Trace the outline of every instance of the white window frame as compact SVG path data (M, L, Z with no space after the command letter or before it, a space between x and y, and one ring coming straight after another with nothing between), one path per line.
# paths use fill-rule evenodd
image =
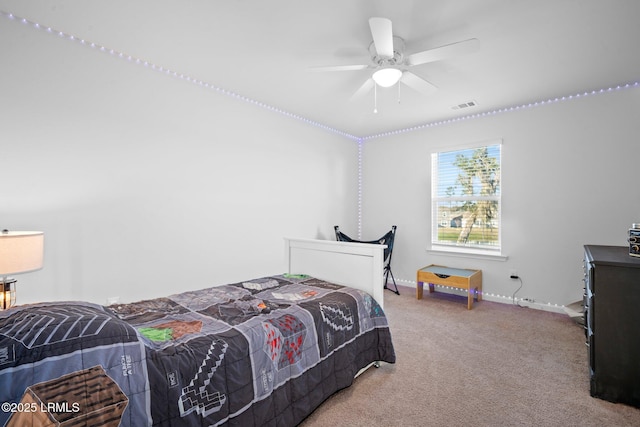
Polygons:
M497 258L504 261L508 258L502 254L502 191L502 140L491 140L476 144L450 148L444 148L431 153L431 231L431 246L429 252L462 256ZM499 190L496 195L488 196L473 195L469 196L462 195L446 196L438 196L439 177L438 156L447 153L454 154L458 152L471 151L480 148L498 146L498 157L500 168L500 177ZM492 200L497 202L497 216L498 240L496 245L489 246L440 242L438 239L438 227L443 218L438 218L438 203L445 202L478 201L480 200Z

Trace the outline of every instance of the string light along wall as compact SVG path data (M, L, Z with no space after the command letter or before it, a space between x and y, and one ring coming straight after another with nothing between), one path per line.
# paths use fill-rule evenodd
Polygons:
M357 142L358 146L358 155L357 159L358 177L357 187L358 191L357 202L358 209L357 220L357 230L358 240L362 240L362 215L363 177L363 142L360 138Z
M358 197L357 203L358 209L357 217L358 239L362 239L362 208L363 186L363 147L366 141L406 133L468 120L476 119L549 105L622 90L640 87L640 82L624 83L614 86L543 100L447 119L361 137L356 136L302 116L245 96L190 76L123 53L52 28L0 10L0 17L19 22L30 27L79 44L127 61L203 87L233 98L282 115L318 128L344 137L357 143L358 147L357 167L358 171L357 185ZM486 293L482 296L504 300L511 300L513 297ZM551 308L564 306L550 303L538 303L543 307L547 306ZM416 282L401 279L397 281L410 283L412 287Z
M75 36L12 14L4 11L0 11L0 16L4 17L12 21L16 21L29 26L37 30L41 30L53 35L79 44L127 61L150 69L200 86L265 109L305 123L310 125L344 137L355 141L359 141L358 137L302 116L254 99L245 96L204 81L192 77L186 74L160 66L145 60L86 40Z
M359 138L360 140L365 141L383 137L406 133L458 122L468 120L494 116L499 114L512 112L534 108L546 105L554 104L612 92L640 87L640 82L636 81L635 82L619 84L618 85L596 90L587 91L570 95L552 98L545 100L538 101L478 113L432 122L422 124L411 127L376 134Z
M447 119L362 137L356 136L302 116L245 96L190 76L123 53L58 30L40 24L4 11L0 10L0 16L65 39L80 44L145 67L198 85L257 106L342 136L360 144L365 141L382 137L416 131L466 120L474 119L562 102L624 89L640 87L640 82L625 83L601 89L538 101Z

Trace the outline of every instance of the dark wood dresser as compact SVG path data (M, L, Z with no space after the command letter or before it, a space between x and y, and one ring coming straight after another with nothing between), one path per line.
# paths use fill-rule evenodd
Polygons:
M585 245L585 283L584 294L586 343L588 347L590 382L591 396L614 402L618 402L640 407L640 258L629 256L629 246L609 246Z

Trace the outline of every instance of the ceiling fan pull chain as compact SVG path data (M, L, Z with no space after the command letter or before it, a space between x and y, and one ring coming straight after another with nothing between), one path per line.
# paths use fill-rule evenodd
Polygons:
M401 102L401 86L400 82L397 83L398 89L398 96L397 101L399 105Z
M374 114L377 114L378 110L377 109L377 83L374 82L374 111L373 109Z

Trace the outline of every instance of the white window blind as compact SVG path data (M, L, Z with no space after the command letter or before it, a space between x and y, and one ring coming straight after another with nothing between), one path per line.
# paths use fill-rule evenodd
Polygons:
M483 249L500 252L501 246L500 212L501 208L500 173L501 167L501 143L479 147L443 152L432 153L432 246L445 245L449 247Z

